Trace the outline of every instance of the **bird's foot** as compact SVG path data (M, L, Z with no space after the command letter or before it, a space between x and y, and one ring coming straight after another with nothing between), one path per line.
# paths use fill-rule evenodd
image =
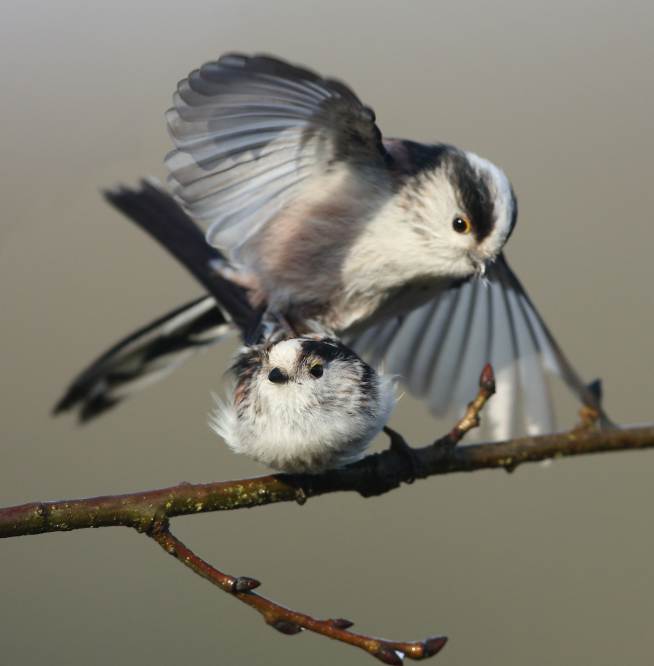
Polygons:
M411 477L405 481L409 484L413 483L418 476L420 468L420 460L418 455L414 449L408 445L402 435L385 425L383 431L390 437L390 450L394 451L401 455L404 459L408 461L411 471Z
M299 337L297 332L289 322L287 318L283 314L279 312L274 312L273 315L278 322L285 333L289 338L295 338Z

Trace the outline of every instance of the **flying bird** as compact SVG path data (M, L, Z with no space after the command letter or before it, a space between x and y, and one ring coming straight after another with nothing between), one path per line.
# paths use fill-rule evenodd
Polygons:
M600 404L599 383L585 384L570 365L501 252L517 222L517 203L511 184L501 170L481 157L452 146L383 138L373 112L344 84L271 57L228 54L195 70L179 84L166 120L176 149L167 156L170 190L192 220L206 228L206 246L220 251L220 257L184 260L190 270L240 285L252 309L280 318L301 335L305 321L315 321L335 331L345 344L374 365L383 361L388 372L397 374L412 393L425 398L433 414L442 416L451 406L460 411L474 393L480 369L489 361L496 370L497 393L485 412L494 438L505 438L520 432L536 434L555 428L545 374L558 374L581 401L598 412L602 425L611 425ZM158 327L176 319L191 327L218 306L213 295L161 319ZM192 348L202 348L224 335L232 319L223 312L223 323ZM171 358L167 369L189 353L189 345Z

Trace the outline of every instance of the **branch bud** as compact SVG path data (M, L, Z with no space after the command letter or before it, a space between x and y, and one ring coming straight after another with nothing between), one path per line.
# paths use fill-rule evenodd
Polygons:
M496 389L495 383L495 379L492 367L489 362L484 368L480 377L479 384L480 387L487 398L491 396L495 393Z
M233 581L231 590L233 592L231 593L244 592L260 587L261 583L255 579L247 577L238 577Z
M292 635L297 634L303 631L303 629L294 623L281 619L276 619L268 624L280 632L286 635Z
M373 655L383 663L387 664L391 666L402 666L403 660L396 651L389 647L383 646Z
M444 646L447 641L447 637L443 636L433 637L425 640L423 644L423 658L427 658L433 656L439 652Z

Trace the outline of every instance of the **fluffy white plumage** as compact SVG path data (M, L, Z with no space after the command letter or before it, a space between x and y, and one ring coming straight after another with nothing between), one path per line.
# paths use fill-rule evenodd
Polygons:
M242 347L236 356L232 368L235 384L227 403L219 402L210 424L235 452L246 454L260 463L281 471L293 473L315 473L342 466L359 458L367 446L386 423L395 405L395 386L392 378L378 373L336 339L293 338L267 344Z

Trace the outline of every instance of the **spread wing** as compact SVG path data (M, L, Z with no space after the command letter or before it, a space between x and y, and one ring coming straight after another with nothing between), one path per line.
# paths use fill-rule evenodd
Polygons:
M597 388L587 387L571 366L535 308L502 253L487 272L487 280L472 280L453 286L425 305L400 318L395 318L373 327L357 337L346 341L356 352L365 356L373 364L384 363L386 371L399 375L413 394L426 399L433 414L441 417L452 406L460 413L476 393L480 371L489 361L495 369L497 392L484 410L485 422L489 424L493 439L505 439L522 432L533 435L553 431L554 420L546 377L547 372L560 376L580 401L598 411L603 425L612 425L601 408Z
M249 57L232 54L204 65L179 83L172 108L167 113L168 127L177 148L166 157L166 164L170 171L169 184L175 195L195 220L208 223L207 240L213 246L230 249L232 258L236 258L246 242L257 234L269 220L303 197L311 197L311 183L348 168L352 177L362 176L366 170L385 170L391 159L383 145L373 111L364 105L345 84L267 56Z

